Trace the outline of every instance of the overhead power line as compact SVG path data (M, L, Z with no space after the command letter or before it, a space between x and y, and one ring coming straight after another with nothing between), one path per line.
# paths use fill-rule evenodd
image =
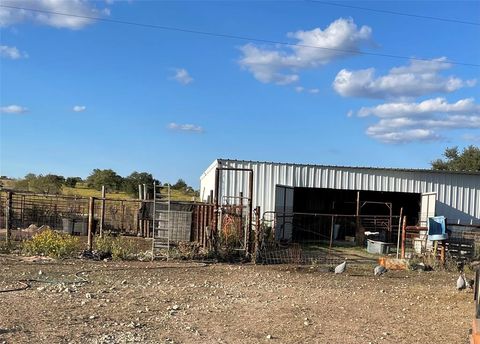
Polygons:
M347 49L343 49L292 43L280 41L258 38L236 35L204 31L175 27L120 20L83 15L67 13L30 8L0 4L0 7L48 14L65 16L92 20L109 23L128 25L139 27L169 31L188 33L214 37L256 42L289 46L336 51L346 53L365 55L399 59L403 59L423 61L431 61L431 59L413 57L398 55L369 52ZM480 67L480 64L462 62L447 60L441 62L457 65L476 67Z
M357 9L367 11L375 12L385 14L397 15L402 16L424 19L440 21L455 23L471 25L480 26L480 22L474 22L454 19L437 17L432 16L420 15L408 13L399 12L387 10L376 9L358 6L332 2L317 0L309 0L307 1L326 5L346 8Z

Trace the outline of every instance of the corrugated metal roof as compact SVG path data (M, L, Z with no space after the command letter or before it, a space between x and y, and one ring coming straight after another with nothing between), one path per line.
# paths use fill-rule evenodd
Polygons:
M457 174L480 175L480 170L479 172L467 171L457 171L435 170L431 169L411 168L402 168L380 167L358 166L333 165L313 164L308 164L285 162L261 161L252 160L230 159L220 158L215 161L222 162L247 163L257 163L279 165L306 166L305 167L332 168L351 169L374 170L396 171L409 172L426 172L439 173L450 174L448 173ZM211 168L215 165L215 162L210 165Z

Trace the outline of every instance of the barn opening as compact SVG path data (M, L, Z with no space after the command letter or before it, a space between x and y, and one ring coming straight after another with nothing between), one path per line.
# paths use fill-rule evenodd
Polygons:
M400 210L403 206L403 215L407 216L408 225L415 225L418 221L421 208L421 194L415 193L368 191L331 189L327 188L287 187L277 185L276 204L277 220L280 224L281 232L277 234L277 239L298 242L319 242L332 240L339 241L354 242L359 228L363 231L379 233L377 238L384 241L392 241L396 239Z

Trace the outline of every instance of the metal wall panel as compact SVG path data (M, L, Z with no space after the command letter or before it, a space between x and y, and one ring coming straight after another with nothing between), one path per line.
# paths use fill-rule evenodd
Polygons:
M435 172L427 170L405 170L352 167L304 165L281 163L229 160L220 159L213 162L201 177L201 195L204 200L214 188L216 166L240 168L252 168L254 172L254 193L253 206L260 206L262 211L273 211L275 207L275 185L282 185L296 187L305 187L400 192L418 193L437 192L437 215L444 215L450 222L459 220L463 223L473 223L480 224L480 174L470 174L442 172ZM241 190L246 197L248 193L248 172L222 171L220 175L221 195L238 196Z

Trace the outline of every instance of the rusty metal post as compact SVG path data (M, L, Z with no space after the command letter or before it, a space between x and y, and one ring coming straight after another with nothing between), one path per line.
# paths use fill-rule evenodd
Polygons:
M253 213L253 170L249 171L249 195L248 199L249 215L248 234L247 238L246 255L250 254L251 252L251 235L252 231Z
M218 244L218 239L217 241L218 234L218 230L217 226L218 226L219 204L219 199L218 199L220 191L219 188L219 184L220 172L219 168L216 168L215 173L215 179L214 200L213 198L214 207L213 211L214 211L212 224L211 231L211 236L210 240L212 243L214 252L217 252L218 248L217 246Z
M401 251L401 258L404 259L405 257L405 250L406 232L406 222L407 217L405 216L403 217L402 230L402 234Z
M101 207L100 220L99 229L99 233L100 237L103 237L103 233L105 217L105 198L106 196L105 187L106 186L102 185L101 198L102 196Z
M27 227L25 225L24 212L25 214L25 195L22 195L21 198L21 218L22 228L23 228Z
M246 248L247 247L248 237L248 228L244 228L243 215L243 192L240 192L239 195L239 207L237 213L239 216L239 225L240 233L238 234L242 234L245 247ZM247 253L247 252L248 251L244 252Z
M260 206L257 206L255 210L256 218L256 229L255 233L254 252L254 262L256 265L259 261L260 255L260 241L263 234L261 228L261 223L260 214L261 214L260 210Z
M440 258L442 265L445 265L445 242L443 241L441 241L440 254ZM437 252L435 250L435 257Z
M125 216L125 205L123 199L121 202L122 215L121 213L121 229L123 233L125 230L124 226Z
M12 202L13 194L10 190L9 192L8 190L7 195L5 207L5 218L6 238L6 242L8 246L10 244L11 236L11 232L12 212Z
M88 250L91 251L93 247L93 241L94 221L94 208L95 198L90 196L89 200L88 219L88 235L87 242Z

